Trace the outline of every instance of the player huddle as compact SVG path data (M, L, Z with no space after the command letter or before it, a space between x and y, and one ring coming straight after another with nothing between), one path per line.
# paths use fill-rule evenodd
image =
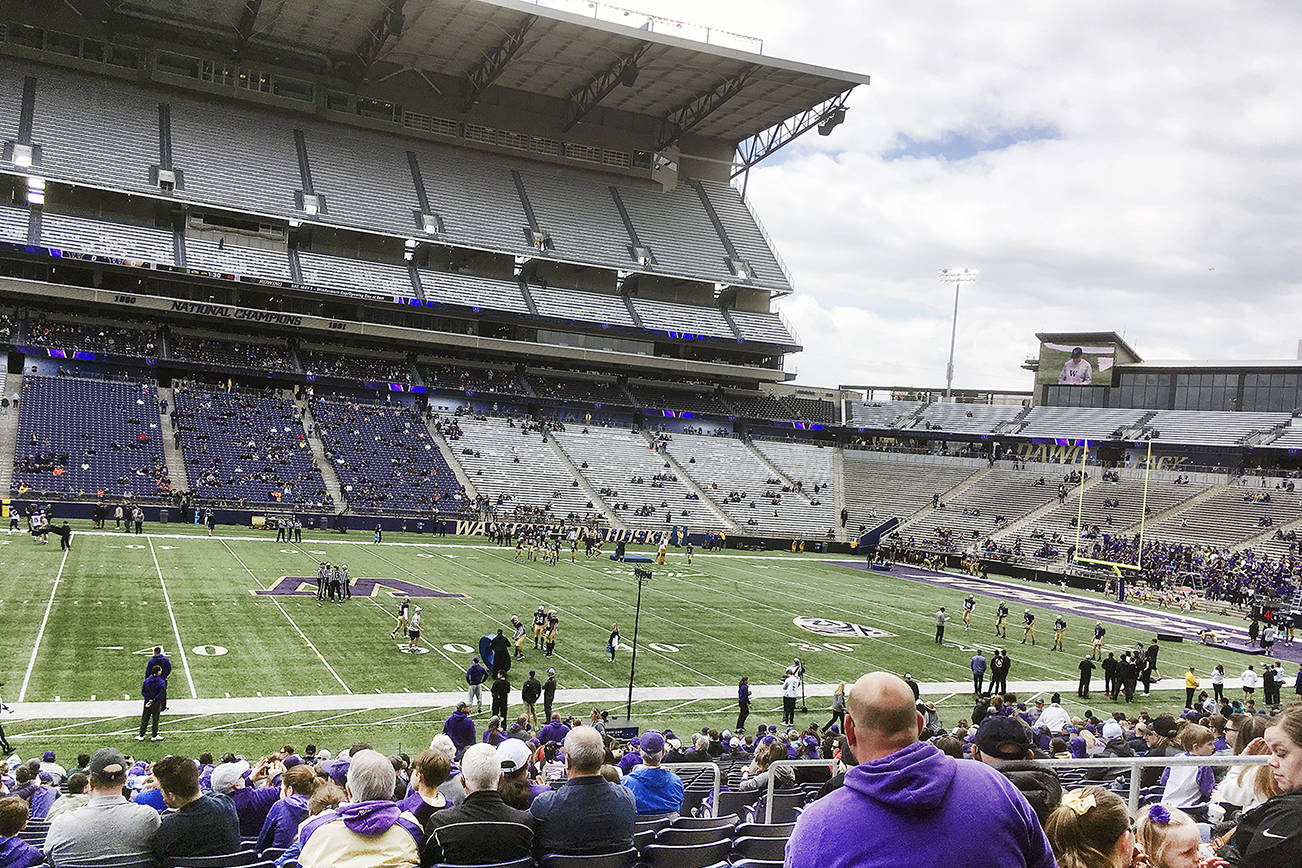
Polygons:
M559 529L534 526L517 531L514 561L519 562L526 559L552 565L559 563L563 547L568 547L572 563L576 562L578 547L582 541L585 551L585 557L594 558L602 556L600 535L596 531L589 529L570 528L567 533ZM509 530L502 533L509 535Z

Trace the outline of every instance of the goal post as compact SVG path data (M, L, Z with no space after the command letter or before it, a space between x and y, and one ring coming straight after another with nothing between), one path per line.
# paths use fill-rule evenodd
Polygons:
M1136 559L1135 563L1129 563L1082 556L1082 536L1085 525L1083 514L1087 458L1089 451L1089 441L1084 439L1081 460L1077 515L1076 542L1072 560L1078 563L1083 563L1112 568L1119 578L1123 575L1122 570L1142 571L1143 549L1147 524L1147 504L1152 463L1152 445L1149 441L1144 466L1144 473Z

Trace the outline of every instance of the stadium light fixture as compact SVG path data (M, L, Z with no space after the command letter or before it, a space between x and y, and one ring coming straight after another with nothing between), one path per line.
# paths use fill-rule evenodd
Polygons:
M835 128L845 121L846 114L846 110L843 104L832 110L818 126L817 131L820 136L829 136Z
M36 205L43 205L45 201L46 180L42 177L36 176L30 176L26 179L27 193L27 200L29 204Z
M15 143L13 146L12 163L17 167L22 168L27 168L33 165L33 153L32 146L28 144L19 144Z
M960 289L963 283L974 283L979 275L979 271L975 269L963 268L943 268L939 270L939 282L954 284L955 288L954 310L953 314L949 360L947 365L945 398L949 399L951 395L954 366L954 358L959 296Z

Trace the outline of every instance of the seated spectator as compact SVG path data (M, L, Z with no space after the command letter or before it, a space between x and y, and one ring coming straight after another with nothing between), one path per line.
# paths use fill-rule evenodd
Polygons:
M1269 765L1280 792L1257 807L1240 815L1238 828L1220 853L1231 868L1280 868L1302 864L1302 738L1302 702L1295 701L1288 704L1265 732L1264 739L1271 757Z
M280 800L272 805L260 831L254 848L258 853L270 848L286 849L294 842L302 822L308 817L307 803L315 788L317 777L311 766L300 764L287 769L281 777Z
M1181 868L1200 865L1205 861L1200 858L1201 836L1198 826L1190 816L1177 808L1170 808L1161 804L1154 804L1143 811L1136 825L1135 835L1137 844L1147 860L1148 868Z
M864 676L849 690L846 729L848 744L859 764L846 772L844 786L805 807L785 850L787 868L837 868L878 864L944 865L948 868L976 868L980 866L1055 866L1052 852L1029 804L1008 779L983 763L955 760L917 738L923 726L911 688L899 677L878 671Z
M1188 808L1206 805L1216 784L1214 769L1209 766L1181 766L1164 768L1160 781L1164 787L1161 802L1169 807ZM1214 750L1213 745L1214 738L1210 729L1194 723L1186 723L1180 730L1176 739L1184 750L1183 756L1211 756Z
M476 742L476 732L474 723L470 715L468 703L459 701L455 710L447 719L441 732L451 739L458 757L467 748Z
M56 755L54 751L46 751L43 755L38 771L48 774L51 778L50 783L56 788L60 787L68 775L67 770L56 762Z
M298 839L300 850L298 861L301 868L326 868L330 866L386 866L390 868L413 868L420 862L419 847L421 832L415 818L402 812L392 799L397 780L396 772L387 757L372 749L363 749L351 755L346 776L347 803L325 812L304 824Z
M469 865L511 861L531 856L534 844L535 822L530 813L513 808L505 804L498 789L503 774L497 749L480 743L466 750L461 762L461 784L467 793L463 804L434 813L427 822L420 864L425 867L441 863Z
M58 791L40 778L40 773L33 767L35 761L19 766L14 771L14 777L17 789L13 792L29 805L29 818L38 820L45 819L49 810L59 796Z
M775 769L771 767L773 762L789 759L788 750L782 743L774 740L765 747L757 748L753 768L745 770L741 783L736 787L737 791L743 792L760 790L767 792L770 777L776 778L775 788L779 789L795 787L796 783L794 769L789 766L780 766Z
M1009 778L1031 805L1042 826L1061 801L1063 791L1060 781L1053 769L1033 761L1035 755L1030 732L1018 717L994 716L984 720L977 731L972 752L972 758L991 766Z
M46 816L46 820L52 820L61 814L81 807L88 803L89 796L85 793L89 780L87 774L83 772L73 772L68 779L68 792L57 799Z
M528 745L520 738L505 739L497 746L503 777L498 789L506 804L520 810L528 810L536 796L552 791L548 784L534 783L531 774L532 766L530 760L532 755ZM555 744L548 744L548 748L555 748Z
M433 812L441 810L451 804L438 789L450 779L451 763L449 757L442 751L430 748L417 755L412 764L411 793L398 804L403 810L412 814L422 826Z
M56 865L112 857L148 857L151 853L152 840L160 825L159 813L152 808L127 801L123 796L128 766L125 757L115 748L102 748L92 755L89 765L89 800L83 808L63 813L51 822L44 847L47 860Z
M252 785L266 772L269 761L265 758L250 775L250 765L244 760L222 763L214 768L211 778L211 789L215 792L230 796L240 819L241 837L254 838L259 834L271 808L280 797L280 789L273 786L256 787Z
M153 772L168 808L172 811L163 818L152 844L153 856L158 863L165 864L178 857L223 855L239 852L241 843L238 816L230 797L214 792L202 793L199 786L198 765L189 757L172 755L155 764Z
M1094 786L1070 791L1065 795L1060 806L1052 813L1045 830L1060 865L1070 868L1129 868L1136 863L1135 836L1125 799L1101 787Z
M640 746L642 762L624 777L623 785L634 792L638 814L675 814L681 809L684 791L684 785L681 778L660 766L666 747L664 736L655 730L650 730L642 736Z
M538 736L540 742L545 743L551 742L558 743L562 743L570 730L569 726L562 722L559 713L553 713L551 720L539 731Z
M19 837L19 833L26 827L29 817L29 806L22 798L15 796L0 798L0 866L7 868L28 868L42 864L44 858L41 851Z
M1037 721L1036 726L1044 729L1053 734L1063 733L1071 724L1071 718L1067 711L1060 706L1061 698L1058 693L1054 693L1051 698L1051 703L1043 712Z
M636 818L635 800L631 790L608 781L601 773L605 749L601 735L593 727L582 726L572 729L565 739L564 748L567 781L560 789L543 793L534 799L529 811L537 823L535 854L538 858L550 854L579 855L621 852L632 847Z

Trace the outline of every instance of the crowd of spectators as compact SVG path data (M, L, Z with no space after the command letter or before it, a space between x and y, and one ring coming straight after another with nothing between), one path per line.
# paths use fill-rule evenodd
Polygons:
M389 358L377 355L349 355L332 353L316 350L300 350L299 356L309 378L328 377L410 385L412 381L411 365L403 358Z
M28 322L27 341L35 345L65 349L131 356L156 357L158 340L155 330L116 326L109 326L41 317Z
M1296 597L1302 577L1302 559L1290 554L1274 558L1249 548L1237 551L1217 546L1145 540L1142 550L1142 563L1151 578L1164 585L1193 585L1201 587L1206 598L1241 606L1257 593L1289 599ZM1127 563L1140 563L1139 536L1103 534L1089 549L1091 558Z
M981 692L969 715L947 725L911 679L874 671L845 690L841 714L803 730L760 723L752 732L705 727L686 736L652 729L626 741L606 733L607 716L595 709L586 720L545 714L542 727L525 712L508 724L497 715L479 732L465 702L417 756L383 755L365 742L332 751L288 745L252 764L235 755L168 756L152 763L104 747L64 768L52 750L26 761L13 754L0 780L0 856L6 866L149 860L161 865L245 851L282 866L470 864L639 851L653 865L666 847L696 848L697 864L764 854L794 868L918 864L1192 868L1295 868L1302 855L1302 701L1260 712L1251 701L1200 696L1178 712L1072 716L1055 695L1022 703L1014 694ZM1152 765L1139 770L1141 807L1133 816L1125 802L1132 757L1195 758L1189 765ZM1201 765L1196 757L1269 757L1265 764ZM723 783L716 803L709 776L679 763L717 764ZM779 760L823 762L801 778ZM1071 767L1070 760L1116 759L1116 767ZM765 808L775 811L777 825L763 826Z
M266 370L293 371L295 368L288 345L282 342L268 343L242 342L188 334L172 330L168 340L170 356L175 359L242 370Z
M433 388L458 391L468 396L480 393L515 395L528 394L519 375L514 369L496 368L473 368L449 364L421 364L420 374L428 387Z

